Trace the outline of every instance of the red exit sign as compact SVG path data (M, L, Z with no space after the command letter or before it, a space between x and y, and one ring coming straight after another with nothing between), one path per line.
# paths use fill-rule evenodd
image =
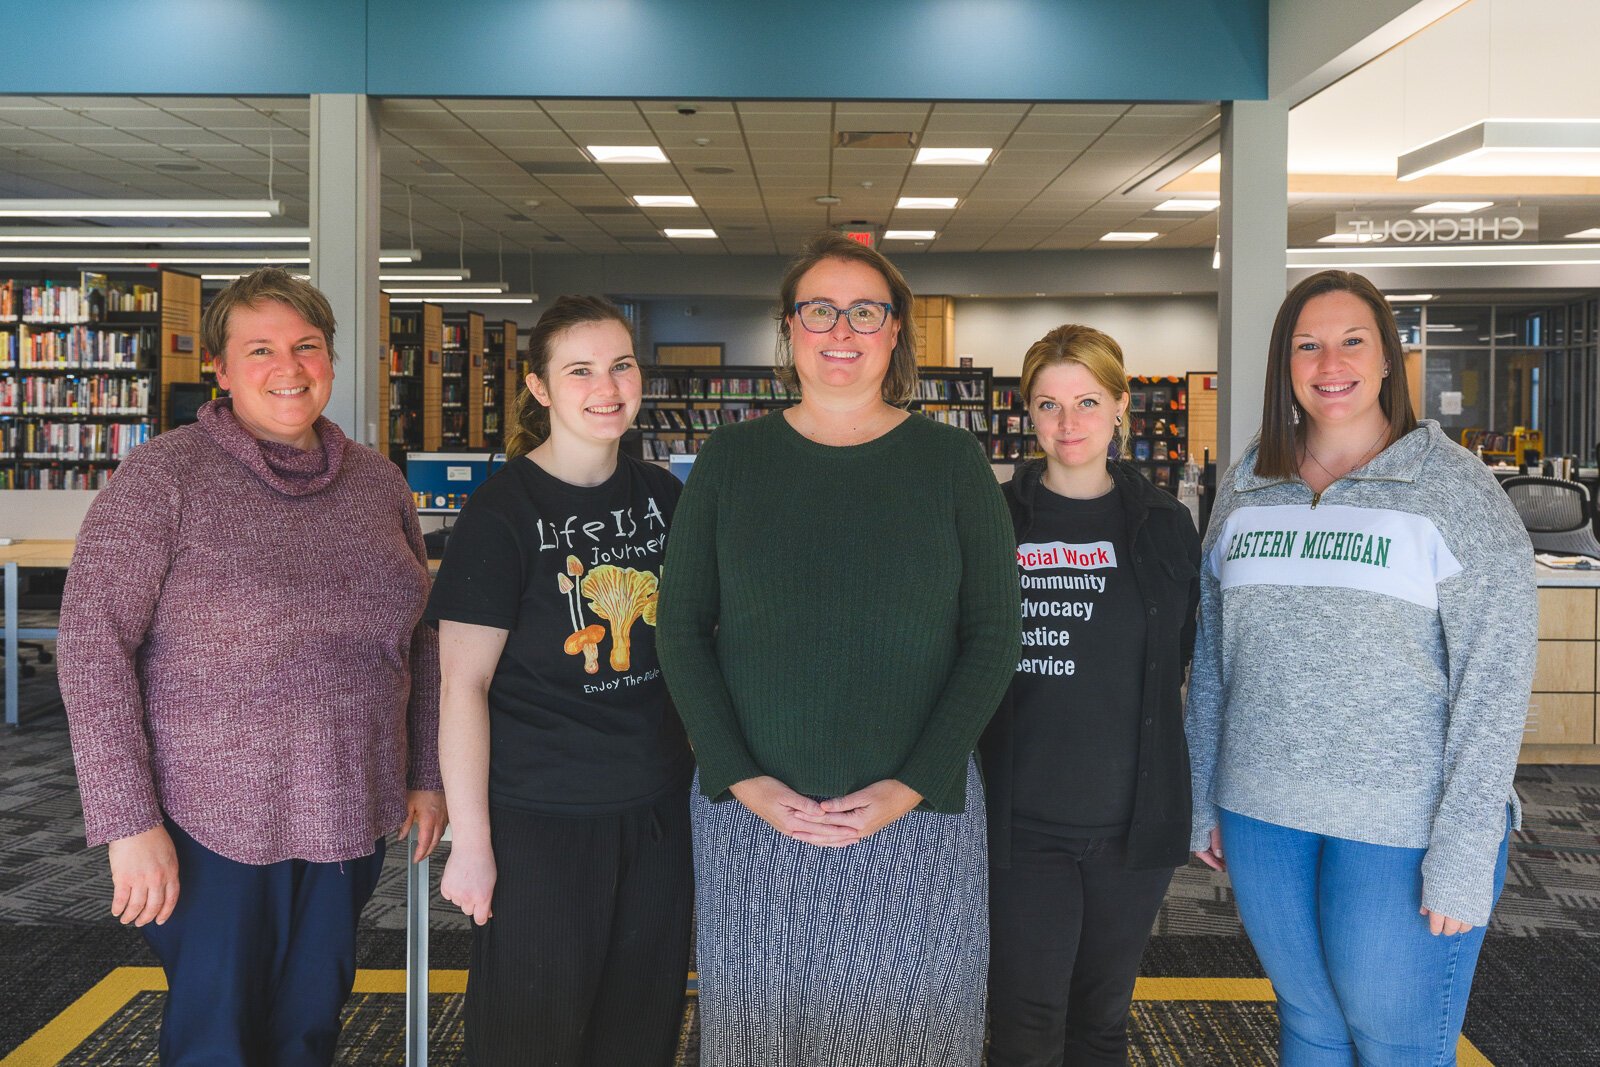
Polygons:
M873 247L875 243L873 230L851 229L846 228L841 232L849 239L869 248Z

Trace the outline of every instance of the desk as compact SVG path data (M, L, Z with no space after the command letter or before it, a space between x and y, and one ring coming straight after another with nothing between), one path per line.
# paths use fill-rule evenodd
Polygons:
M24 540L8 546L0 546L0 562L3 566L4 580L4 659L5 681L4 713L7 726L16 727L19 721L19 668L18 642L22 640L54 640L58 634L55 628L20 628L18 624L18 590L20 568L63 569L69 566L75 542L70 540Z
M1562 570L1535 564L1539 603L1538 658L1520 762L1527 764L1600 764L1600 683L1600 580L1600 570Z

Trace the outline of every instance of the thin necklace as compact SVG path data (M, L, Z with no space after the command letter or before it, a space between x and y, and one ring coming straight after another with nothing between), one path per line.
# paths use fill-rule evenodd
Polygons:
M1346 476L1353 470L1358 469L1370 460L1389 431L1389 427L1385 425L1376 439L1358 461L1345 471ZM1336 475L1313 454L1307 441L1303 446L1308 457L1329 477L1330 481L1336 481L1343 476Z

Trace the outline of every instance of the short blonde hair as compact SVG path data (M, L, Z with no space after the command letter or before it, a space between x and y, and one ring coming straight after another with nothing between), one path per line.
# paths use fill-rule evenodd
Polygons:
M1051 366L1073 363L1083 366L1118 405L1129 390L1123 352L1115 340L1100 330L1081 324L1065 324L1052 330L1030 347L1024 357L1020 385L1025 402L1031 407L1035 382L1040 372ZM1119 458L1129 455L1130 424L1123 416L1115 431Z
M288 306L309 324L322 332L327 343L330 363L336 358L333 346L335 327L334 315L328 300L320 290L279 267L265 267L235 279L215 297L205 309L201 323L201 343L219 366L225 363L230 316L239 307L258 308L263 301L276 301Z

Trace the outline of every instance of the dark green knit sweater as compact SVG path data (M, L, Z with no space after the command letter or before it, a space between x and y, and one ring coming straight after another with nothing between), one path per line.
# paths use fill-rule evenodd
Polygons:
M804 794L835 797L892 777L920 792L935 811L961 812L967 759L1012 677L1019 652L1019 601L1011 526L999 486L975 437L916 415L878 439L858 446L832 447L808 441L777 414L720 429L705 443L674 516L659 597L657 647L668 685L695 749L705 795L725 800L730 784L768 774Z

